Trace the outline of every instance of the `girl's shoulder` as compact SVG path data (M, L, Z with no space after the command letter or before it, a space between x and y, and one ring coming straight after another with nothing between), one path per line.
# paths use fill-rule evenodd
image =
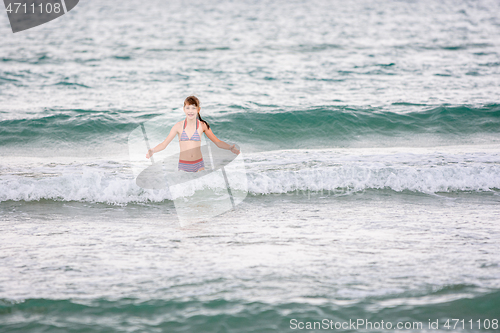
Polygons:
M206 131L208 130L208 126L207 125L204 121L200 121L200 126L201 124L202 131Z
M172 126L170 134L171 133L173 132L179 134L182 132L182 122L184 121L181 121L176 123Z
M173 127L177 129L177 130L182 129L184 122L184 120L182 120L180 121L176 123L175 123Z

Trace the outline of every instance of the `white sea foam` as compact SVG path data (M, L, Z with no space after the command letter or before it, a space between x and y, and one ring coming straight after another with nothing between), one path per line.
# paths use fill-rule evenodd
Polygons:
M297 191L334 191L339 190L362 191L368 189L389 189L399 192L405 190L424 193L464 191L491 191L500 189L500 151L495 147L478 148L474 147L446 147L438 149L414 149L402 148L372 149L294 150L247 154L245 162L248 178L248 189L251 194L273 194ZM0 201L15 200L31 201L45 199L67 201L97 202L119 204L146 202L159 202L185 196L191 196L197 191L208 189L218 192L222 190L220 175L202 177L188 183L183 190L171 191L167 188L159 190L143 189L137 186L129 164L125 162L99 162L22 165L2 166L0 180ZM235 190L240 189L236 183Z

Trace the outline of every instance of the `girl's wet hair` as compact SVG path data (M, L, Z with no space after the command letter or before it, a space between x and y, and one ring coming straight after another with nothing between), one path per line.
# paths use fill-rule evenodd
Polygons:
M185 99L184 104L184 106L189 105L194 105L198 108L200 107L200 103L199 99L195 96L189 96ZM199 112L197 116L199 120L205 123L208 129L210 129L210 127L208 123L202 119Z

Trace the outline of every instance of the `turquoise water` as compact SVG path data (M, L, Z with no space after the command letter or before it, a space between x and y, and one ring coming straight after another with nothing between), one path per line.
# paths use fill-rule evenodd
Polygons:
M284 2L139 2L85 1L59 20L13 35L6 15L0 15L0 257L0 332L265 332L318 331L322 329L293 329L293 323L368 321L392 323L393 327L346 327L342 331L409 332L500 331L493 320L500 320L500 102L499 3L495 1L459 2L356 1L339 3L320 0ZM130 135L141 123L155 124L160 131L149 137L155 146L183 116L182 100L192 93L200 97L203 116L220 139L240 145L247 175L248 197L233 210L202 222L180 224L175 201L222 189L214 179L206 178L195 191L144 190L135 184L136 157L147 153L130 145ZM461 329L444 326L451 319L465 320ZM422 327L396 328L397 323L422 323ZM217 200L207 197L205 204L215 205ZM428 327L438 319L438 327Z
M230 107L219 114L211 114L205 118L224 135L239 142L250 138L246 144L253 150L261 150L264 145L274 149L349 147L353 145L371 147L378 143L378 146L394 146L394 140L399 140L410 146L413 139L433 136L426 145L434 145L438 143L471 144L479 136L485 137L481 143L498 143L498 136L500 132L500 104L489 104L474 107L445 105L436 107L421 105L419 110L400 112L393 110L394 104L387 107L361 107L328 105L294 109L283 109L276 106L264 111L258 108ZM4 134L0 142L4 147L10 145L41 148L45 146L61 142L77 146L84 140L94 145L100 145L103 141L122 142L139 123L156 118L163 119L165 115L158 113L145 114L140 116L132 112L122 113L118 111L101 112L96 110L48 110L34 116L0 120L0 128ZM164 119L165 130L168 135L168 129L181 117L179 112L174 120ZM371 141L370 138L376 138L376 142Z

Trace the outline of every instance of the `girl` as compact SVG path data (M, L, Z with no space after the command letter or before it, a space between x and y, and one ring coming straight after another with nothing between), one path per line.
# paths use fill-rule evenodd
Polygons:
M210 128L209 124L200 117L200 103L197 97L190 96L185 99L183 109L186 115L186 119L175 124L167 137L164 141L148 151L146 155L148 159L155 153L165 149L175 136L179 135L180 152L178 170L182 170L188 172L197 172L204 169L204 163L200 148L201 144L201 134L204 132L208 138L214 142L220 148L227 149L236 154L240 153L238 149L220 140L215 136ZM190 135L187 133L193 133Z

